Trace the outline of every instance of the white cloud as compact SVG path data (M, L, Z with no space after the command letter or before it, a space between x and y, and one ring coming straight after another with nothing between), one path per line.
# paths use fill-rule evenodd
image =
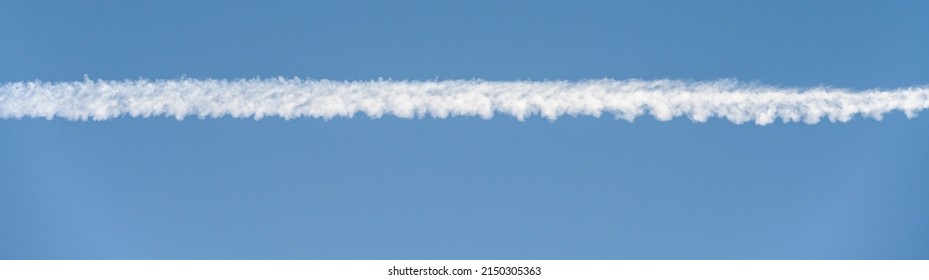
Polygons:
M688 82L673 80L654 80L522 81L451 80L443 81L343 81L288 79L281 78L237 80L185 79L149 80L50 82L15 82L0 85L0 118L64 118L70 120L104 120L124 116L140 117L171 116L180 119L190 116L205 118L228 116L243 118L281 117L287 119L306 117L321 118L350 117L360 114L375 118L390 115L402 118L472 116L488 119L497 114L509 115L522 120L536 115L553 120L563 116L595 116L610 115L630 121L646 113L659 120L669 120L676 117L687 117L696 122L703 122L711 118L722 118L737 123L753 122L762 126L776 121L816 123L824 119L834 122L845 122L857 115L879 119L888 112L901 111L911 118L920 111L929 107L929 86L881 90L856 91L823 87L803 89L774 87L740 83L730 80L703 82Z

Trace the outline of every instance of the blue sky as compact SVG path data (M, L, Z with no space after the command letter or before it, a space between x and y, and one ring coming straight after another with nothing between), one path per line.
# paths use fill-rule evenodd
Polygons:
M128 118L82 122L38 119L0 120L0 259L80 259L678 259L929 259L929 118L908 119L898 111L879 121L857 117L848 123L737 125L715 118L699 125L684 117L661 123L646 115L631 123L611 118L565 117L552 121L537 117L521 122L506 115L487 120L472 117L408 119L355 117L351 119L221 119ZM826 1L594 2L576 1L436 2L432 1L314 3L274 1L267 3L230 1L70 2L14 1L0 4L0 82L81 80L84 73L95 79L251 78L276 76L342 80L393 79L577 80L606 78L675 79L700 81L730 78L783 87L831 86L861 90L922 86L929 82L929 23L921 18L929 5L915 1Z

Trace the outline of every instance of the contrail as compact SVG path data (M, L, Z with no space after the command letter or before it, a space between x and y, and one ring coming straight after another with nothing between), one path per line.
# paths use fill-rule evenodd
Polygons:
M672 80L510 81L458 80L412 81L377 80L373 81L341 81L274 78L227 80L222 79L114 80L91 80L86 78L82 81L64 82L13 82L0 85L0 119L38 118L78 120L104 120L125 116L137 117L172 116L180 120L186 117L213 118L228 116L239 118L279 117L289 119L308 117L328 119L363 114L372 118L387 116L406 118L473 116L489 119L499 113L521 120L537 115L552 120L565 116L594 116L609 115L629 121L646 114L663 121L685 116L695 122L704 122L710 118L722 118L738 124L749 122L764 125L777 121L814 124L824 119L834 122L846 122L858 115L880 120L886 112L901 111L910 119L929 106L929 86L860 91L827 87L787 88L743 83L733 80L694 82Z

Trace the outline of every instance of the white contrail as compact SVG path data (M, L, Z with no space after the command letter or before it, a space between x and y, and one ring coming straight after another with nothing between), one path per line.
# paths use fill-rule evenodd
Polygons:
M565 115L599 117L605 113L630 122L645 113L663 121L684 115L696 122L703 122L712 117L722 118L738 123L753 121L761 126L775 121L816 123L825 118L833 122L845 122L857 115L879 119L888 112L901 111L910 118L929 106L929 86L881 90L857 91L824 87L802 89L784 88L742 83L732 80L697 82L662 80L514 81L455 80L437 81L340 81L273 78L232 80L196 79L97 81L86 79L74 82L14 82L0 85L0 118L64 118L70 120L103 120L123 116L141 117L170 116L180 119L190 116L209 117L261 118L274 116L289 119L304 117L322 118L351 117L359 113L375 118L390 115L402 118L427 117L478 116L487 120L497 113L513 116L520 120L536 115L553 120Z

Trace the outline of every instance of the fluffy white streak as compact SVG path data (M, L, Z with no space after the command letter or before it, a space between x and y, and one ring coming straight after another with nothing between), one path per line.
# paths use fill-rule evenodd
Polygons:
M745 84L730 80L707 82L689 82L670 80L645 81L641 80L537 81L491 81L469 80L427 81L340 81L293 79L204 80L187 78L172 80L148 80L53 82L17 82L0 85L0 118L63 118L71 120L103 120L126 115L134 117L169 116L182 119L188 116L209 117L261 118L274 116L289 119L304 117L324 118L351 117L359 113L375 118L390 115L402 118L427 117L478 116L487 120L497 113L513 116L520 120L536 115L553 120L563 116L600 116L606 113L628 121L647 113L659 120L669 120L675 117L685 116L699 123L713 117L724 118L735 123L754 122L762 126L776 121L816 123L823 119L845 122L857 115L879 119L888 112L901 111L911 118L920 111L929 107L929 87L916 87L891 90L854 91L830 88L794 89Z

